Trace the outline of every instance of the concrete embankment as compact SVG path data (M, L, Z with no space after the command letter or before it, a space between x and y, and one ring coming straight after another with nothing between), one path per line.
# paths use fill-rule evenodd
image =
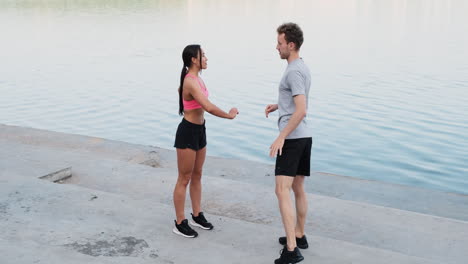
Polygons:
M203 204L204 211L215 226L214 231L201 231L197 239L185 239L172 233L173 217L172 192L177 175L175 151L90 137L12 126L0 125L0 263L211 263L272 263L281 248L276 237L284 235L275 197L273 169L271 165L245 161L208 157L205 166L203 185L204 189ZM308 223L306 228L311 248L302 251L306 263L464 263L468 257L468 196L440 192L322 173L314 173L306 182L309 201ZM191 210L187 200L187 216Z

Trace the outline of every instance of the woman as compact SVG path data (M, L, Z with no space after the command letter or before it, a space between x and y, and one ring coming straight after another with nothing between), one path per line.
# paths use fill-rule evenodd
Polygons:
M234 119L238 113L237 109L233 108L227 113L222 110L208 100L208 91L203 81L199 75L202 70L207 68L207 59L204 52L199 45L189 45L183 50L182 57L184 63L181 74L179 92L179 114L184 116L178 127L175 140L175 147L177 151L178 173L178 179L174 190L173 197L176 214L175 226L172 231L181 236L194 238L198 236L198 233L190 227L187 219L185 218L184 209L186 197L186 188L190 183L190 196L192 204L192 219L189 224L207 230L213 229L213 225L207 221L201 209L201 195L202 189L201 184L202 168L205 160L206 152L206 143L205 122L204 115L205 111L213 115L223 118Z

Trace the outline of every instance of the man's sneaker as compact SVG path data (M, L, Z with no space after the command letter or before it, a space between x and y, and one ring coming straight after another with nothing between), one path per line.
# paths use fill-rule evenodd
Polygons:
M299 238L296 237L296 241L297 247L299 247L301 249L306 249L308 248L308 244L305 234L303 237ZM279 243L282 245L286 245L287 243L287 238L285 237L280 237L279 239Z
M274 264L288 264L297 263L303 260L304 260L304 258L297 247L295 247L293 251L288 251L286 246L281 250L280 254L280 258L275 260Z
M188 225L188 221L189 220L185 219L180 223L182 224L177 224L176 220L175 222L175 227L173 228L173 232L176 234L189 238L194 238L198 236L198 233L194 230Z
M213 229L213 225L207 221L205 217L204 216L203 212L200 212L198 216L196 218L192 213L192 219L194 219L190 221L190 223L192 226L196 226L206 230L210 230Z

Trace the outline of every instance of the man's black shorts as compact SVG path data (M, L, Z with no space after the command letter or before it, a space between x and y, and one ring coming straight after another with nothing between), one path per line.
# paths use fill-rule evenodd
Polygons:
M275 175L278 176L282 175L295 177L297 175L310 176L310 163L312 143L312 138L310 137L308 138L286 139L282 149L282 156L277 155L275 169Z
M195 124L188 121L183 118L178 127L176 134L174 148L184 149L189 148L197 151L203 148L207 145L206 136L206 130L205 123L201 125Z

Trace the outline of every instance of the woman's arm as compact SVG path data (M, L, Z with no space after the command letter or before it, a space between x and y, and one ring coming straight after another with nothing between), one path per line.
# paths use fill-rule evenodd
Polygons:
M208 98L204 95L200 88L198 83L194 80L190 79L186 79L184 85L184 90L187 89L187 90L197 102L201 105L203 109L209 113L218 117L230 119L234 119L238 113L238 112L237 108L231 108L228 114L226 112L222 110L214 104L210 102Z

